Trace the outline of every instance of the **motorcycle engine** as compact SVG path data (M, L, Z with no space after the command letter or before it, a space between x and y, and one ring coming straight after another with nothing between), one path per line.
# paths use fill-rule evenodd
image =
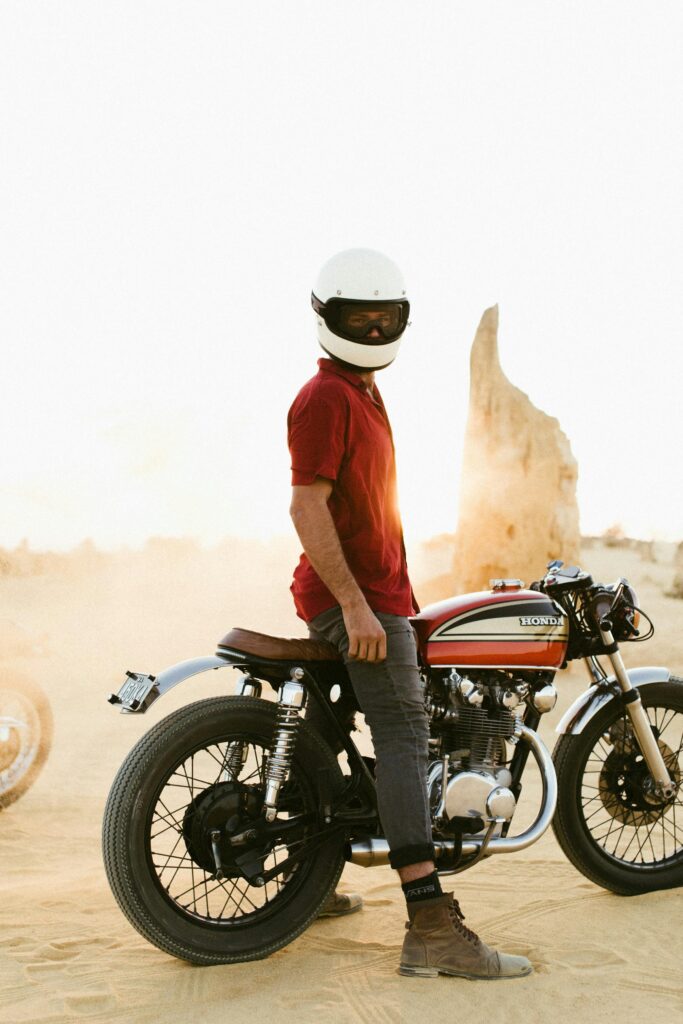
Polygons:
M442 759L430 762L428 773L428 790L433 817L442 830L472 836L485 830L492 819L501 819L491 835L500 836L504 824L511 820L517 803L511 789L512 777L507 765L507 741L513 736L519 711L523 709L528 689L522 681L493 679L472 681L452 670L436 684L429 685L426 706L431 722L432 748Z

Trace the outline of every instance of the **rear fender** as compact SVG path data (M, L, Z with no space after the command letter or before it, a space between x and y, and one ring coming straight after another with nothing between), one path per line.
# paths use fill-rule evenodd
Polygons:
M615 675L611 675L598 685L594 685L580 695L565 713L556 727L556 732L560 734L578 735L604 706L618 697L618 693L606 687L618 687ZM670 671L665 667L641 667L628 670L627 674L632 685L640 689L654 683L667 682L670 677Z
M193 676L207 671L230 667L234 667L234 663L225 658L214 655L207 655L183 661L165 669L158 675L156 681L160 696L162 696L181 682Z
M119 691L118 695L113 693L108 698L110 703L119 705L122 714L145 713L153 703L180 683L191 677L208 671L231 667L246 667L245 662L237 659L232 660L224 656L208 655L182 661L165 669L157 676L140 673L127 672L128 680Z

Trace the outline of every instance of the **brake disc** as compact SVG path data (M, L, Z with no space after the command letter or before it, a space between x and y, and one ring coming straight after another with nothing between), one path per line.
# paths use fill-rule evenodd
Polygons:
M605 761L598 780L599 795L605 808L611 816L624 824L637 828L641 826L654 824L675 798L663 799L655 792L648 767L629 730L624 727L624 723L618 723L610 731L610 738L614 745ZM658 745L667 769L675 782L677 791L680 785L681 775L677 756L667 744L658 738Z

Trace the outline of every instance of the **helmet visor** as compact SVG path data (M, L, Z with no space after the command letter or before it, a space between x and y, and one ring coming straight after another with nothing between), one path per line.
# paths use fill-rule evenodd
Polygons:
M408 322L409 306L408 300L374 301L331 299L326 303L321 303L313 296L313 307L323 318L328 328L335 334L345 339L368 344L381 343L397 339L403 332Z

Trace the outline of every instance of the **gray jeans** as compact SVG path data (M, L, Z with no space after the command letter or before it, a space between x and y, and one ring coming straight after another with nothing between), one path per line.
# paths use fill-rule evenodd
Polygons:
M356 707L360 708L370 729L376 757L375 772L379 815L390 850L390 864L394 869L434 858L434 851L426 782L429 730L424 704L423 688L418 669L414 634L408 618L388 613L374 612L387 634L387 656L385 661L372 663L348 658L349 642L340 605L335 605L308 622L310 639L329 641L342 653L354 693L345 692L333 707L346 731L353 729ZM339 742L334 742L315 701L310 700L305 717L331 744L337 754L342 749Z

